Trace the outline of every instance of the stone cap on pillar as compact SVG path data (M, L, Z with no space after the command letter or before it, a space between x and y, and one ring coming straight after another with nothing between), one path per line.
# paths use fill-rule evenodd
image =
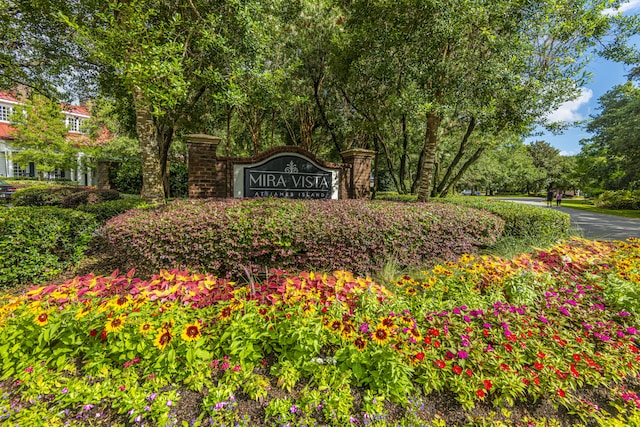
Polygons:
M340 153L343 159L345 160L351 158L358 157L371 158L375 156L376 152L372 150L365 149L359 148L354 148L342 152Z
M189 134L187 135L183 135L183 137L188 144L190 142L195 143L202 143L216 145L220 144L221 138L205 134Z

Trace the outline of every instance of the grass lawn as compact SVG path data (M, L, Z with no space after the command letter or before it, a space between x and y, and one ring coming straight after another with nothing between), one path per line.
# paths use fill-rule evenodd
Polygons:
M590 211L595 213L599 213L619 216L629 218L640 218L640 210L629 210L631 209L621 210L603 209L597 207L587 200L574 199L564 199L562 202L562 207L565 207Z

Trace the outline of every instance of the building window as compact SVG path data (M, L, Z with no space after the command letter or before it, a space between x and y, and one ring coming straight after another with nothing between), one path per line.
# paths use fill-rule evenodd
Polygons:
M65 171L63 171L56 169L55 171L47 173L47 179L52 180L59 179L63 179L67 178Z
M16 177L28 177L29 173L28 169L23 169L17 162L13 162L13 176Z
M14 110L13 108L8 106L2 105L0 105L0 121L4 121L8 122L9 121L9 117L13 114Z
M81 129L83 121L83 120L77 117L69 116L67 116L66 120L66 124L69 131L81 133Z

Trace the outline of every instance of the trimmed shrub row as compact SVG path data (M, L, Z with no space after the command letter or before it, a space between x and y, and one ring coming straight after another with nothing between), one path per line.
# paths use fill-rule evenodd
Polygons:
M106 201L120 199L119 193L114 190L101 190L80 186L36 186L17 190L12 197L12 203L16 206L54 206L74 209L83 204L100 203Z
M117 200L120 199L120 195L118 191L114 190L108 190L91 189L79 192L78 192L65 197L61 200L61 205L62 207L75 209L82 205L99 204L104 202Z
M420 265L430 261L449 260L479 247L493 244L502 232L504 222L492 214L454 205L355 201L296 201L272 199L249 200L176 201L164 207L140 211L131 211L109 221L102 230L116 253L126 253L129 265L151 271L177 266L197 268L222 274L241 275L245 268L263 272L268 268L281 268L293 270L314 269L325 271L344 269L361 274L367 274L380 269L391 260L401 267Z
M570 215L555 210L537 206L503 201L497 201L493 199L464 197L453 197L440 199L440 201L453 204L467 206L488 211L502 218L505 222L504 235L520 238L533 238L548 239L563 238L569 236L570 222Z
M30 283L39 284L51 278L79 260L87 246L97 225L92 215L82 212L52 207L43 207L37 209L22 207L0 210L0 288L6 288L20 284Z
M625 190L620 190L618 191L606 191L598 196L593 203L597 206L596 207L608 209L617 209L621 210L623 209L636 210L640 209L640 190L631 191Z

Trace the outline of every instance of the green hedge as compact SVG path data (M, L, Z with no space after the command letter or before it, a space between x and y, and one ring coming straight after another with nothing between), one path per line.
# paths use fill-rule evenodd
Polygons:
M79 260L87 246L97 225L92 215L72 210L52 207L15 207L0 210L0 287L4 288L27 283L42 283L58 274Z
M488 211L502 218L505 222L504 235L519 238L540 238L544 240L567 237L569 233L570 223L569 215L558 211L538 206L502 201L484 197L454 196L442 199L433 199L433 201L467 206ZM386 193L378 193L376 198L382 200L391 200L412 202L416 200L416 196L411 194Z
M114 190L89 189L87 190L78 192L64 197L61 201L61 207L76 209L78 206L88 204L94 204L121 199L118 191Z
M625 190L621 190L617 191L606 191L597 197L594 202L595 206L601 208L619 210L627 209L632 210L636 210L640 209L640 190L631 191Z
M12 196L12 204L15 206L62 206L63 200L67 197L77 193L89 190L89 187L79 186L34 186L17 190Z
M539 206L503 201L487 198L480 198L456 196L439 200L443 202L467 206L485 210L502 218L505 222L504 235L522 238L531 238L550 239L568 237L570 227L570 216L559 211Z
M138 197L132 198L113 200L100 203L80 205L77 209L84 212L92 214L99 223L103 224L110 219L123 213L131 209L138 208L146 205L144 201Z

